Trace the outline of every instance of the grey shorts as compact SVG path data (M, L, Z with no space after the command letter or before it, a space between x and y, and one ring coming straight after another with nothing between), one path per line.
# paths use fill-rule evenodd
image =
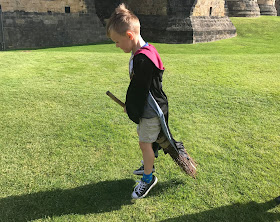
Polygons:
M159 119L159 117L155 117L150 119L142 118L140 121L140 122L137 127L137 130L140 142L152 143L156 141L161 130L161 125Z

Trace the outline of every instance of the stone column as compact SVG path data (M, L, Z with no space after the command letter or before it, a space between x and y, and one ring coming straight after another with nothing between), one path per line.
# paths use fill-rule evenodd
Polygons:
M227 4L229 13L229 16L236 17L256 17L260 16L260 10L258 5L257 0L227 0Z
M257 0L260 10L260 14L262 15L277 16L277 12L275 6L275 0Z
M0 6L0 51L4 51L5 49L5 42L4 31L3 22L4 24L3 19L3 15L1 7L1 4Z
M276 0L275 5L277 11L277 15L280 16L280 0Z

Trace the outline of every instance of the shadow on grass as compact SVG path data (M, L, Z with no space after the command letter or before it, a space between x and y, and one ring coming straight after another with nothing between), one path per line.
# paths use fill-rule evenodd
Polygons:
M263 203L250 202L246 204L235 204L227 206L217 208L194 214L186 215L174 218L166 219L161 222L181 222L179 221L198 222L209 221L214 222L218 221L225 222L254 222L258 221L269 222L280 221L280 213L267 212L277 206L276 200L272 200L267 202Z
M45 50L58 51L62 51L68 48L70 49L73 48L86 47L90 46L107 45L112 44L114 43L110 40L106 41L103 41L95 43L83 44L72 45L58 46L39 47L37 48L27 48L9 49L4 50L7 51L11 51L9 52L16 51L22 51L27 52L39 50ZM81 50L77 50L77 52L82 52ZM75 52L75 49L74 50Z
M22 222L48 217L65 215L70 214L80 214L82 215L92 213L111 212L109 211L119 210L122 206L131 204L131 194L129 189L133 187L136 181L129 179L123 179L125 180L108 181L100 182L95 184L91 184L79 187L73 189L61 190L60 189L56 190L41 192L19 196L13 196L2 199L0 199L0 221L7 222L11 221Z
M19 196L11 196L6 198L0 199L0 221L7 222L15 221L16 222L22 222L56 216L59 216L71 214L78 214L82 215L120 210L123 205L128 205L132 204L131 195L135 181L131 179L122 179L124 180L109 181L105 181L94 184L87 185L71 189L64 190L60 189L35 193ZM151 191L150 195L154 196L165 191L165 190L183 183L179 181L166 181L168 182L158 183L155 189Z

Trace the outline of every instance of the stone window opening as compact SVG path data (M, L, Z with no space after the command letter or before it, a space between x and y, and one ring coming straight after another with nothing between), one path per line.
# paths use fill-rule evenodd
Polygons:
M65 9L65 13L70 13L70 6L66 6Z
M212 7L210 7L209 14L209 16L212 16Z

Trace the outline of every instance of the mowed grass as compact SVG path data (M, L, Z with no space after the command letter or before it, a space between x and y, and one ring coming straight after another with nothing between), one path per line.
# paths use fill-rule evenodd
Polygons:
M138 144L135 124L131 122L121 108L106 96L107 89L124 101L129 80L128 73L128 60L130 55L124 53L112 44L106 44L49 49L8 51L0 53L0 174L0 221L206 221L280 221L280 207L275 205L273 199L280 195L280 169L279 165L280 147L280 17L262 17L258 18L231 18L237 29L238 37L216 42L191 45L154 44L160 53L166 69L163 84L170 104L170 127L175 139L182 141L190 154L198 162L198 174L195 180L181 172L169 156L161 153L155 164L158 183L144 200L131 201L130 197L136 179L141 179L132 174L133 170L140 166L141 154Z

